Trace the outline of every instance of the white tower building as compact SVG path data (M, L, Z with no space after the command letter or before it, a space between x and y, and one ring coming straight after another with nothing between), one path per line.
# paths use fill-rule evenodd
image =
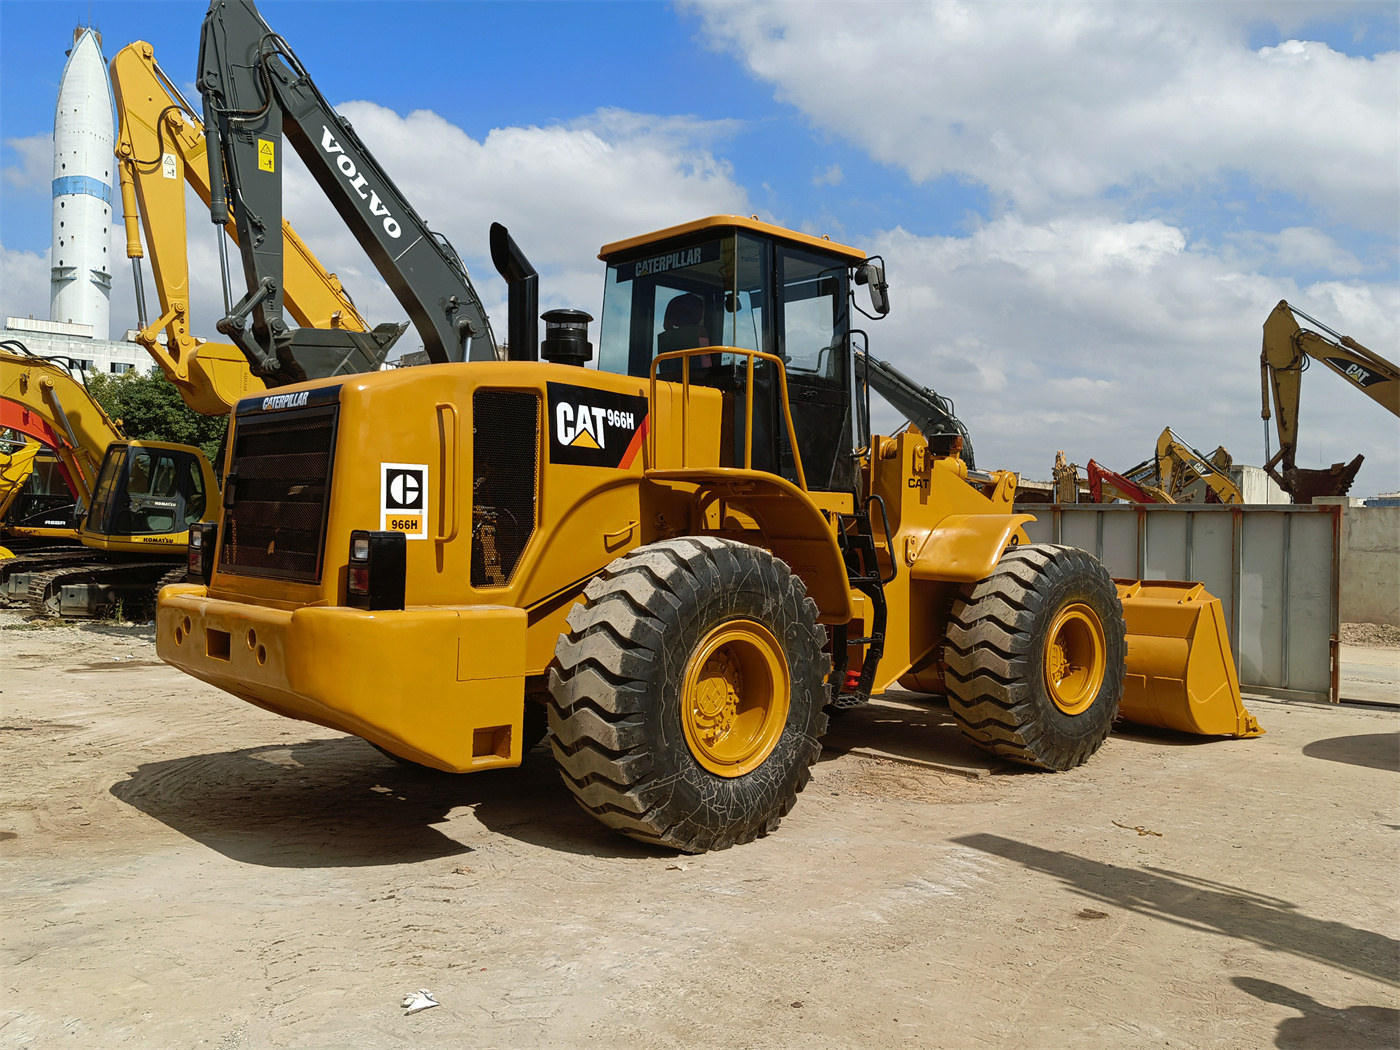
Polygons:
M60 83L54 128L53 228L51 286L51 318L54 322L91 325L91 335L100 341L108 338L112 279L110 258L114 130L112 95L99 34L89 27L77 27Z

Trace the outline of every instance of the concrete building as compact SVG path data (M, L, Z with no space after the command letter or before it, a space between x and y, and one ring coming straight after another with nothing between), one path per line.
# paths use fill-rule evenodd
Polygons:
M154 363L143 347L135 342L135 330L129 330L122 341L95 338L92 326L40 320L31 318L6 317L3 338L20 341L30 352L46 358L56 358L76 376L80 370L90 373L120 374L135 368L146 370Z
M112 278L110 251L113 204L114 130L112 94L99 34L91 28L77 27L62 75L55 113L52 196L51 319L56 322L90 327L93 339L108 339Z

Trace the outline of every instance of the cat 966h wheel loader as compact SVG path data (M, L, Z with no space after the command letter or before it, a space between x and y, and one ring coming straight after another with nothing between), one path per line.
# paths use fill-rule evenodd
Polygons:
M636 838L696 852L747 841L774 828L806 783L832 710L857 705L897 684L947 695L959 724L973 743L1015 761L1057 771L1081 764L1101 746L1116 715L1197 732L1252 736L1259 729L1243 708L1218 603L1192 584L1114 582L1090 553L1025 541L1012 473L970 468L948 403L944 422L887 436L869 434L869 387L878 380L851 320L857 284L867 284L875 317L889 309L882 265L855 249L734 216L718 216L604 247L606 283L597 368L579 367L592 356L585 313L549 312L539 359L450 363L288 385L237 405L222 518L203 538L202 580L164 589L157 614L159 655L191 674L271 711L351 732L408 761L458 772L516 765L544 727L526 711L543 704L562 777L582 805L606 824ZM497 262L505 273L534 274L500 229ZM512 310L511 355L525 357L526 310Z

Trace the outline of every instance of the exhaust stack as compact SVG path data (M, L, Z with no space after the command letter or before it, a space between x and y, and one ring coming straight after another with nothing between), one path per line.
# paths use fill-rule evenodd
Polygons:
M493 264L508 284L508 359L514 361L534 361L539 359L538 316L538 274L511 237L506 227L499 223L493 223L490 228L489 243Z

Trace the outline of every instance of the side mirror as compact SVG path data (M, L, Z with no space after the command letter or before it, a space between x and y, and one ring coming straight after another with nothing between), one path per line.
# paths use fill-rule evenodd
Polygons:
M888 287L885 277L882 262L869 260L858 267L855 272L855 278L857 285L868 285L872 308L876 314L883 317L889 313Z

